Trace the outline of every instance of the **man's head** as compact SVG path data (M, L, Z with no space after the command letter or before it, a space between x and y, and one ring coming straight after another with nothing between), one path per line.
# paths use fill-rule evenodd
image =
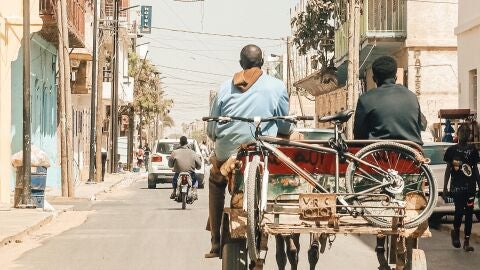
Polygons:
M458 141L460 143L465 143L469 140L471 132L470 127L466 124L464 124L460 126L457 131Z
M241 50L240 57L240 64L243 69L249 69L255 67L261 68L264 62L263 58L263 54L261 50L258 46L251 44L246 46Z
M183 146L187 145L188 143L187 137L183 136L181 136L180 139L180 145Z
M384 81L388 79L392 79L396 80L397 66L396 60L393 58L389 56L381 56L374 61L372 65L373 79L376 83L379 86L384 83Z

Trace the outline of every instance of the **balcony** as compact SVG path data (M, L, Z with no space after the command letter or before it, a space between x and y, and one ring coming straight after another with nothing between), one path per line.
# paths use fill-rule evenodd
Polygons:
M364 0L362 10L360 32L361 37L360 56L361 64L370 53L383 54L390 53L399 48L406 37L406 1L400 0ZM335 51L336 65L339 66L344 63L348 56L348 36L349 22L345 20L335 32ZM376 47L373 53L372 47Z
M85 47L85 17L86 7L85 0L67 0L67 14L70 48L81 48ZM39 0L39 6L40 4L39 12L43 22L43 26L40 34L48 41L58 46L58 38L59 38L57 25L56 10L56 0Z

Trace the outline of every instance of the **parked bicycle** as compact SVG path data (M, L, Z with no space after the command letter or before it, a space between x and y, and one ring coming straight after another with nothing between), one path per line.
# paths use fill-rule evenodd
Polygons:
M313 120L313 117L283 116L262 118L258 117L248 118L234 116L204 117L203 121L215 121L222 125L232 121L240 121L250 123L255 127L254 142L243 148L238 152L237 159L244 159L244 182L245 186L244 209L247 214L247 249L251 261L256 262L259 258L262 233L261 229L263 218L267 212L267 194L269 175L269 169L268 162L273 158L286 166L306 181L313 188L314 192L331 194L335 195L336 212L340 215L346 215L356 217L361 216L374 226L382 228L389 228L393 226L392 221L401 216L404 228L414 228L425 222L431 214L437 202L437 185L428 166L428 160L424 158L421 152L413 147L396 142L386 141L373 143L362 148L355 154L351 153L343 137L342 124L348 121L354 112L349 110L335 115L320 118L319 122L332 122L334 126L334 138L330 139L328 147L301 141L295 141L262 135L262 123L280 120L288 121L292 123L302 120ZM312 174L299 166L276 146L285 146L322 153L335 155L335 182L333 192L321 185ZM348 163L344 182L340 184L340 173L339 166L344 163ZM411 206L408 197L417 196L422 199L416 201L416 205ZM399 209L406 209L408 213L398 213ZM347 192L340 192L340 187ZM413 211L408 212L410 207ZM321 215L326 213L316 213Z

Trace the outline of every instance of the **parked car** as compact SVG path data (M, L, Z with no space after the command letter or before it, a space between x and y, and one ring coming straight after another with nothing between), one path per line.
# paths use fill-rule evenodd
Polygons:
M453 143L435 142L430 143L425 143L423 147L426 156L431 159L430 168L434 176L437 181L438 186L439 198L435 209L430 219L430 222L432 226L438 225L443 217L451 215L454 215L454 203L446 203L441 197L443 193L444 180L444 176L446 165L445 161L443 160L445 152L449 146L454 145ZM477 197L475 202L474 211L478 221L480 219L480 210Z
M174 175L174 173L168 165L168 160L170 156L172 151L179 147L179 139L162 139L157 141L156 141L152 150L150 157L150 161L148 167L148 188L152 189L155 188L157 183L171 183ZM201 169L195 170L199 183L199 188L204 188L205 161L201 155L200 149L197 141L193 139L189 139L188 142L189 147L193 150L200 156L202 160L201 165Z

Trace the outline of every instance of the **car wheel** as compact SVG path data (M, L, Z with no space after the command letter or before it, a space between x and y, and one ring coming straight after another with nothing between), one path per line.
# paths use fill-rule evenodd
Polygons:
M155 189L156 187L156 182L155 177L151 174L149 174L148 177L148 189Z

